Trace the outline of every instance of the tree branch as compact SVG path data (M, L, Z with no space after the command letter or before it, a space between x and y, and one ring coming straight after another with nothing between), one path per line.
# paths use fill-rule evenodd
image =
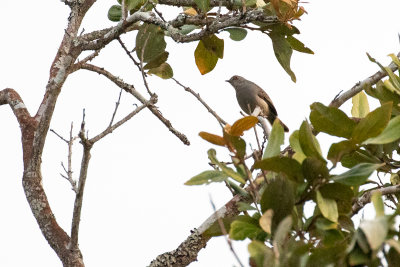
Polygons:
M103 75L119 87L125 91L131 94L136 98L143 104L148 102L134 87L134 86L126 83L120 78L115 76L103 68L90 64L82 64L81 68ZM190 143L186 136L175 129L172 125L170 121L165 118L157 108L153 105L149 105L148 108L166 127L186 145L190 145Z
M232 218L238 215L241 211L238 210L238 202L252 203L252 199L238 194L236 195L222 207L206 219L198 228L191 231L191 235L189 235L185 241L180 244L178 248L170 252L163 253L150 263L149 267L180 267L189 265L192 262L197 260L197 256L200 250L204 248L211 237L210 235L206 235L206 231L215 224L218 224L218 220L222 220L228 218ZM260 188L260 184L256 184L257 190ZM246 191L252 190L248 185Z
M197 93L190 88L182 84L177 80L174 78L171 79L173 80L186 91L193 95L207 110L210 113L215 117L220 124L221 125L225 125L227 124L211 107L201 98L199 93Z
M26 124L31 120L31 117L22 99L18 93L13 89L9 88L0 91L0 105L8 104L11 108L13 112L16 117L19 124L22 127Z
M375 84L383 78L387 76L387 73L382 70L381 70L360 82L356 84L350 89L344 93L339 96L336 96L332 101L329 106L338 108L339 107L348 100L360 92L365 88L368 86L374 85ZM398 69L397 65L393 62L391 62L388 66L393 72L397 70ZM398 58L400 58L400 51L397 55Z
M384 187L369 191L365 192L361 197L356 200L352 207L352 215L354 215L358 213L366 204L370 203L372 194L376 193L374 192L379 192L383 195L393 194L398 193L400 192L400 185L394 185L392 186Z
M255 21L270 24L280 23L276 16L268 16L261 10L251 10L245 13L231 13L231 15L227 15L221 16L216 19L210 20L201 16L197 16L191 17L181 13L177 18L169 22L166 22L155 16L155 14L151 12L136 12L123 21L121 21L115 26L111 28L107 31L101 30L102 36L96 39L91 38L94 36L98 37L100 32L98 31L84 35L78 39L82 46L83 50L95 50L100 49L112 41L117 38L136 22L140 21L157 25L168 32L170 37L176 42L181 43L190 42L202 39L202 38L211 34L216 33L225 28L232 26L238 26ZM179 33L179 27L185 24L191 24L207 26L199 32L186 35Z

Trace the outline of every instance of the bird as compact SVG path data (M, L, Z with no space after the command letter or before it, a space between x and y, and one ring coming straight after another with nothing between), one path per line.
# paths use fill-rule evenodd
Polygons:
M228 80L225 81L229 83L234 87L236 92L236 96L238 103L241 108L246 114L251 115L256 107L257 106L261 109L260 116L267 118L271 125L273 124L278 115L272 101L266 92L259 86L253 82L246 79L238 75L234 75ZM286 133L289 129L283 122L279 120Z

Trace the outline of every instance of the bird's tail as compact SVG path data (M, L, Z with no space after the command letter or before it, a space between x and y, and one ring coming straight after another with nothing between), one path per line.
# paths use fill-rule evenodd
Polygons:
M275 119L279 120L280 123L284 129L285 132L289 132L289 128L278 118Z

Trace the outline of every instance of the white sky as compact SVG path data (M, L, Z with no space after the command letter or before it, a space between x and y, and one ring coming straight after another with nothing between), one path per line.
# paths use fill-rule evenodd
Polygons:
M219 208L232 197L222 184L197 187L183 186L184 181L208 168L206 151L213 146L198 138L199 131L221 133L216 120L190 95L172 81L165 81L153 76L149 80L151 89L159 95L159 108L178 130L186 134L192 143L190 147L185 146L174 136L147 110L139 114L124 126L95 145L93 149L84 200L80 234L80 245L86 266L147 266L158 254L175 249L190 233L191 229L200 225L212 212L209 194ZM196 43L176 45L168 40L167 51L171 52L168 61L174 69L175 78L199 93L220 116L231 123L240 117L233 88L224 81L237 73L255 82L265 89L273 100L281 119L293 130L297 129L304 118L308 117L310 104L316 101L328 104L340 90L347 90L357 82L376 72L378 67L369 61L365 53L369 53L383 64L390 63L387 54L399 52L398 34L400 30L398 14L400 4L398 0L367 1L355 0L351 1L339 0L334 2L312 1L304 5L309 14L294 24L302 31L297 37L316 53L311 55L294 52L291 65L298 81L294 84L276 61L269 37L251 31L243 42L234 42L228 38L228 33L219 34L225 39L224 59L219 61L214 71L204 76L200 75L195 65L193 55ZM67 21L69 8L59 1L21 1L1 0L0 28L2 35L0 46L0 90L9 87L18 91L31 113L35 114L43 96L51 63L59 46ZM0 106L0 164L2 183L0 194L1 211L0 230L0 266L62 266L60 261L44 239L29 208L21 185L22 169L22 157L19 126L9 107ZM92 137L108 125L120 89L102 77L85 71L70 75L61 94L50 127L67 138L70 122L74 122L76 135L82 116L82 109L86 108L87 129ZM60 177L61 161L66 161L67 146L53 134L49 132L43 158L43 183L52 208L60 225L69 233L74 196L67 181ZM117 43L113 42L94 62L133 84L146 96L145 90L139 74ZM212 266L233 266L235 261L222 237L211 240L191 267ZM83 23L86 32L113 25L106 17L107 9L117 1L105 0L97 2ZM123 92L122 105L116 116L120 118L128 113L138 101ZM242 261L247 264L246 242L234 242ZM81 158L81 147L76 143L74 153L74 166L78 168ZM134 35L126 35L122 38L130 49L134 46ZM218 149L217 154L221 159L226 158L226 150ZM349 113L351 105L345 105L344 110ZM75 178L80 171L75 167ZM328 147L323 145L325 155Z

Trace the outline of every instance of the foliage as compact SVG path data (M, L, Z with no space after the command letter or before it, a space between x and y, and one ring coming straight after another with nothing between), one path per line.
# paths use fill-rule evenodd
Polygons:
M289 75L295 83L296 77L290 66L290 62L293 50L304 53L313 54L313 51L307 47L300 41L293 36L301 32L292 24L294 20L298 20L306 12L304 8L298 5L298 0L273 0L269 1L257 0L247 0L242 2L241 0L235 0L230 5L225 7L236 13L240 8L244 12L251 10L256 10L269 17L271 21L255 21L254 23L257 27L252 29L265 34L271 39L275 56L282 67ZM169 53L165 51L165 45L164 36L169 36L172 34L168 30L162 29L158 26L151 24L141 23L136 40L136 50L139 60L147 63L148 74L154 74L165 79L171 78L173 74L172 68L166 61ZM223 53L225 44L224 40L211 32L205 35L200 39L194 52L194 59L199 71L203 75L213 70L216 66L219 59L223 59ZM188 34L194 30L198 31L208 27L208 25L201 26L203 17L206 16L207 20L218 22L219 16L223 16L227 17L227 15L221 15L219 10L216 14L214 7L210 5L210 0L194 0L194 6L183 7L183 15L192 19L193 23L186 19L185 24L180 26L180 34ZM131 15L136 12L152 10L156 8L158 1L131 0L125 0L125 8ZM246 25L241 23L232 27L223 28L221 32L225 31L229 32L229 37L234 41L240 41L246 38L247 32ZM111 6L108 12L108 19L114 22L120 22L123 18L123 10L121 0L118 0L119 5L115 5ZM144 57L142 59L142 53L145 49Z
M399 214L396 200L390 195L382 196L383 189L399 184L399 162L393 158L400 150L400 117L398 104L400 95L400 78L388 68L383 67L377 63L390 78L364 90L368 95L380 101L380 106L370 112L367 95L363 92L353 97L352 117L348 117L342 110L317 103L311 105L310 124L306 119L301 125L289 138L291 149L280 152L280 147L283 143L284 133L279 123L274 122L268 144L261 159L254 155L262 155L256 152L250 158L245 151L246 143L240 136L257 122L251 120L252 116L243 118L233 124L225 126L222 136L205 133L199 134L202 138L214 144L228 148L234 169L214 158L210 158L214 170L204 172L190 179L186 184L202 184L224 180L228 186L236 185L247 193L247 206L242 203L241 208L244 213L230 221L224 220L224 226L231 239L238 240L249 239L249 261L252 266L383 266L385 261L395 267L400 256L400 232L398 227L394 227ZM359 201L369 195L375 209L375 217L356 221L353 216L367 203ZM318 131L338 138L338 142L332 143L326 156L320 149ZM379 183L372 177L378 174L386 178L390 178L390 182ZM385 205L393 207L394 212L384 208ZM223 234L214 229L213 235ZM236 132L238 124L244 125ZM312 215L305 211L313 209ZM242 188L251 182L247 189ZM209 153L216 154L212 148Z

